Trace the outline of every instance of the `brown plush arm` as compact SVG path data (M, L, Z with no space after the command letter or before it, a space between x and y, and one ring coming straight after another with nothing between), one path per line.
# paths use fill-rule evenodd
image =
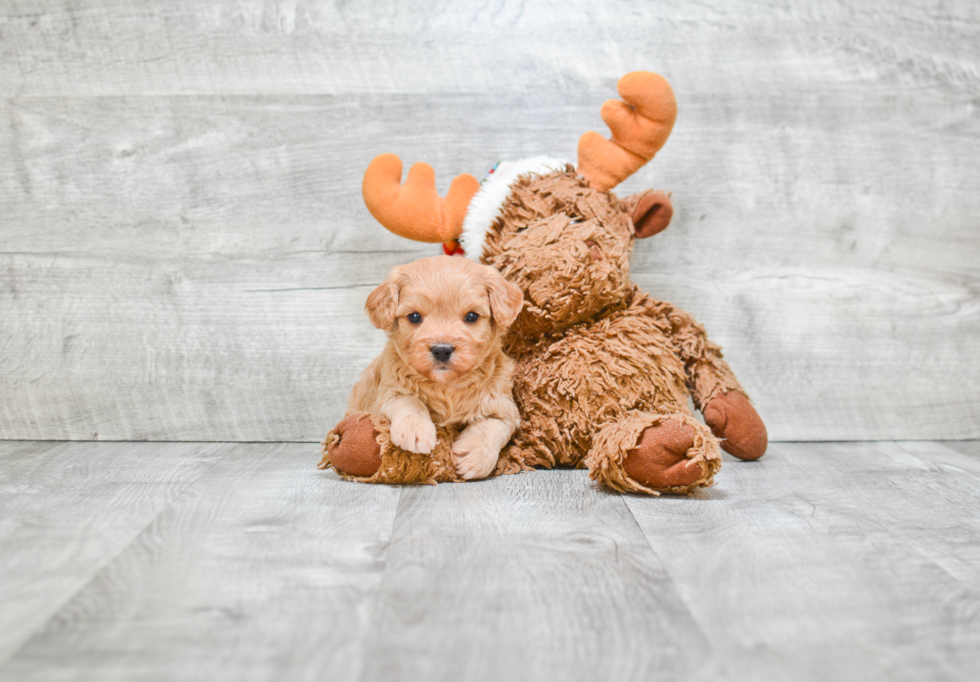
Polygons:
M704 328L691 316L681 309L664 303L666 317L670 324L671 336L678 354L683 361L687 378L687 384L695 406L702 411L716 396L729 391L737 391L744 395L744 391L725 360L719 346L708 339Z
M720 347L709 340L703 327L686 312L669 304L651 300L652 307L668 321L673 344L684 364L688 387L696 407L701 410L706 423L721 441L721 446L726 452L745 460L756 460L766 452L768 441L767 432L764 424L728 365L724 360Z

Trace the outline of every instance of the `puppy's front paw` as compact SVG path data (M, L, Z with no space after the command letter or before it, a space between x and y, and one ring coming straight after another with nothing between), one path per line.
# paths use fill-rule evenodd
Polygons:
M425 454L430 453L437 443L437 435L435 426L431 420L425 419L402 419L392 422L390 430L391 441L397 446L405 450L416 453Z
M452 451L457 460L457 473L466 480L472 480L485 478L494 471L500 452L499 448L495 450L485 436L479 429L465 430L453 444Z

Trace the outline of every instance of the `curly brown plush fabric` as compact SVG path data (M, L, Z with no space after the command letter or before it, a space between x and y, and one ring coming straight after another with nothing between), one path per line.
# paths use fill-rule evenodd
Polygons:
M437 426L437 445L430 454L415 453L399 448L390 442L390 423L385 417L374 414L353 414L345 417L327 436L321 445L322 459L317 468L324 469L333 468L345 479L368 483L403 484L432 484L464 481L457 473L455 460L451 450L452 443L459 434L459 429ZM502 454L492 476L521 471L530 468ZM341 463L357 463L354 467L344 467ZM372 471L364 471L364 461Z
M360 420L369 421L374 427L373 437L379 446L381 460L377 469L369 475L362 475L337 468L333 461L336 457L336 451L344 446L349 434L340 432L343 422L330 432L322 445L323 456L319 468L336 468L344 478L367 483L401 483L432 484L451 481L461 481L456 472L450 451L452 442L458 434L457 430L437 426L438 442L432 452L427 454L414 453L397 447L390 440L390 423L385 417L374 414L348 415L345 420L353 416Z
M703 328L685 311L646 295L629 281L629 257L638 229L631 220L650 192L619 200L614 194L594 190L570 168L547 176L524 178L515 186L487 240L482 258L525 290L526 307L504 343L508 354L516 360L515 393L523 421L509 449L509 457L533 466L588 466L592 477L618 490L649 493L655 489L632 478L622 465L625 454L636 447L645 430L670 417L690 424L696 435L685 457L705 463L700 474L684 484L656 487L659 491L685 492L711 484L720 462L717 437L688 413L687 400L689 393L700 410L718 396L742 390L716 345L708 339Z
M586 460L592 478L622 492L651 493L661 492L686 493L698 487L706 487L713 484L713 477L721 464L716 441L706 427L685 411L666 415L658 413L631 413L600 430L596 435L593 447Z
M629 259L635 239L659 232L672 210L665 194L646 191L620 200L611 192L598 191L570 167L544 176L523 176L514 185L486 239L482 259L522 289L526 304L504 341L505 352L516 361L514 396L521 413L521 426L501 455L495 475L542 467L587 467L593 479L614 490L646 494L683 493L711 485L720 465L719 438L734 455L753 460L765 451L765 429L717 347L707 337L703 328L683 310L645 294L629 278ZM365 482L426 483L456 480L450 447L455 434L442 429L436 449L430 456L398 451L387 438L387 422L371 415L381 454L380 468L369 477L352 477ZM709 427L696 420L688 410L688 396L707 418ZM335 432L324 444L325 466L330 466L330 447L338 446ZM648 218L654 210L667 218Z

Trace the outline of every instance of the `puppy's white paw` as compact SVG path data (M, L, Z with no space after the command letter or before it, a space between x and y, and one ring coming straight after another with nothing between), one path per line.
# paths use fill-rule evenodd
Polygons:
M500 453L500 449L494 449L492 445L481 431L477 429L471 429L463 432L453 445L452 451L457 461L457 473L466 480L472 480L486 478L494 470Z
M416 453L425 454L430 453L435 446L437 441L436 427L430 419L414 419L408 418L392 422L390 430L391 441L397 446L405 450Z

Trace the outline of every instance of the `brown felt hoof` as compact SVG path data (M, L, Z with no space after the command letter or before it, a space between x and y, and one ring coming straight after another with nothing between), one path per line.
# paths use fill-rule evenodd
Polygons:
M631 478L645 486L656 489L692 485L704 477L706 473L703 461L696 462L687 458L686 453L694 444L695 431L692 426L676 419L668 419L656 425L648 427L641 434L636 448L628 451L623 460L623 466L626 472Z
M726 452L744 460L756 460L766 453L768 442L767 430L759 415L746 397L737 391L729 391L714 397L702 411L705 421L717 438L721 439L721 446Z
M341 438L336 442L328 445L325 460L329 459L331 465L341 473L359 477L371 477L381 465L381 449L376 439L378 435L371 420L364 414L345 416L333 431Z

